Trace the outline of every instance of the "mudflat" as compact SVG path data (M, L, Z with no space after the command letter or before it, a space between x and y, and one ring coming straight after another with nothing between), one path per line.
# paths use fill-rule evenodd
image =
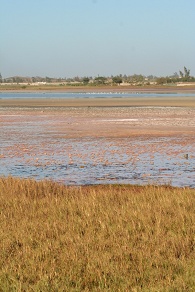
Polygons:
M101 182L106 183L148 183L149 178L150 182L161 183L171 183L176 186L195 186L194 176L195 140L195 106L190 106L87 106L13 106L7 107L0 107L0 129L1 143L0 168L3 175L10 174L23 177L50 178L68 184L88 184Z
M0 112L8 116L12 113L13 124L15 114L17 122L20 115L24 120L26 115L29 117L36 115L37 119L53 120L53 116L56 116L56 122L55 129L58 129L58 123L60 123L60 132L65 131L67 136L86 136L84 135L95 136L115 137L117 136L122 137L136 135L173 135L184 134L194 135L195 131L195 88L192 86L177 88L179 87L147 87L143 88L129 87L88 87L69 88L69 87L62 88L53 86L51 92L95 92L99 93L96 98L16 98L10 99L0 98ZM124 92L135 93L134 97L101 97L101 92ZM176 93L182 93L182 96L176 95L166 96L167 92ZM155 92L164 93L164 95L154 95ZM20 90L17 92L33 91L34 90ZM143 96L136 96L136 93L143 93ZM152 97L148 97L148 93L153 93ZM5 118L1 115L1 122Z
M41 98L43 99L32 98L34 99L26 99L22 98L14 99L0 99L0 107L42 107L132 107L139 106L137 107L152 106L156 106L156 107L160 106L167 107L167 106L174 107L195 107L195 100L194 96L187 96L185 97L156 97L158 98L151 97L147 97L115 98L81 98L59 99L55 98L47 99Z
M36 122L48 121L47 128L50 127L51 133L55 131L55 135L64 135L67 137L112 137L149 136L167 136L190 135L194 140L195 128L195 106L190 106L188 102L186 106L182 106L170 101L164 106L162 102L156 102L159 106L155 106L155 101L148 101L139 106L136 102L134 106L126 106L126 101L124 101L124 106L121 100L117 102L111 100L110 103L106 99L104 105L98 100L78 100L70 100L69 102L60 100L59 103L55 101L39 100L39 104L34 100L17 100L12 104L10 100L5 100L6 107L0 107L0 118L1 124L10 123L14 126L17 123L33 123L36 117Z

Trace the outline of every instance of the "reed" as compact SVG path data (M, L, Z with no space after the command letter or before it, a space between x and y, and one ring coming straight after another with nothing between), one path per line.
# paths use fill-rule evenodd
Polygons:
M39 182L9 177L0 179L0 291L159 291L195 291L195 251L194 247L195 197L195 190L187 188L174 188L166 186L146 186L116 185L72 187L65 186L49 181L43 181Z

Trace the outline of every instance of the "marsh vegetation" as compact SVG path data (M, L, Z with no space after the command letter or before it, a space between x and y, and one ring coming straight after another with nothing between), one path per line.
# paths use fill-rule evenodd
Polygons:
M7 291L195 291L195 252L194 247L195 197L195 190L188 188L175 188L167 186L150 186L108 185L73 187L69 187L49 181L43 181L39 182L8 177L0 179L0 247L1 251L0 262L0 291Z

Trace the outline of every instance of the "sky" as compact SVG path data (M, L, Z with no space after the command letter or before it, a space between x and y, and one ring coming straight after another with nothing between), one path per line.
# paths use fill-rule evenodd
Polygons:
M195 77L195 39L194 35L195 23L195 0L0 0L0 72L3 78L14 76L43 76L60 78L92 76L131 75L136 74L162 76L168 76L182 70L184 66L190 69L191 75Z

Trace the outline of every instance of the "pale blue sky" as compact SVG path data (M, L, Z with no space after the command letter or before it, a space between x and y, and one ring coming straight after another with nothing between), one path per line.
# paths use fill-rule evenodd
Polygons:
M64 0L0 0L0 71L3 77L19 75L26 76L72 77L77 76L95 76L99 75L106 76L121 74L138 74L163 76L172 74L186 67L191 70L191 75L195 76L195 39L194 35L195 23L195 0Z

